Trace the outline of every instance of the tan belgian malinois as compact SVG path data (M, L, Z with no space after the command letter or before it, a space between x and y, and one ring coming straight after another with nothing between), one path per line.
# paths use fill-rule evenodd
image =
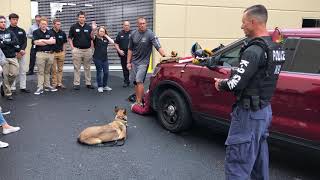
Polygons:
M123 146L125 139L126 141L127 133L127 113L125 108L117 107L116 105L115 109L115 113L116 115L114 120L110 123L105 125L89 127L83 130L80 134L78 138L78 142L83 144L90 145L100 145L104 144L109 146L118 145L118 141L123 140ZM113 142L113 144L107 143L109 142Z

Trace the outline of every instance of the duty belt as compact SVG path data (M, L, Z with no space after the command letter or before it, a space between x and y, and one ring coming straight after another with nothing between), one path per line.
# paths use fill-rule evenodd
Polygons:
M261 109L262 109L268 105L269 105L269 102L261 99L260 96L247 96L243 97L237 98L237 103L235 103L245 109L249 109L253 111L257 111Z

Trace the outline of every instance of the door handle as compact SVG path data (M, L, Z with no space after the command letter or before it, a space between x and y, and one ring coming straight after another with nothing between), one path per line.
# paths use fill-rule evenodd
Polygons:
M229 73L227 71L222 68L218 68L220 69L217 69L217 72L221 74L227 75Z

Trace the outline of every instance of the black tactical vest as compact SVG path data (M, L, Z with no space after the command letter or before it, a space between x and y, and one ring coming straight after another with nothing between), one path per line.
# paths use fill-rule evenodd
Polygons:
M251 40L241 49L240 54L240 60L244 50L253 45L256 45L260 47L264 50L266 60L264 66L259 67L259 69L254 75L251 79L246 88L240 92L236 93L237 98L237 102L244 106L246 108L250 108L253 110L257 110L262 108L269 104L276 88L277 81L279 77L280 72L285 61L285 52L281 44L277 43L258 37Z

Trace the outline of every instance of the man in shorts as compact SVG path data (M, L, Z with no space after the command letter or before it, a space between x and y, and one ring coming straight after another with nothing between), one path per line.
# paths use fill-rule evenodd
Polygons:
M129 39L128 51L127 62L127 67L130 71L131 69L130 80L135 85L136 101L137 104L142 104L142 97L144 93L144 88L143 84L145 80L146 75L150 60L150 56L152 52L152 46L154 46L161 56L165 58L165 53L163 48L162 48L158 39L153 32L149 29L147 29L147 23L145 18L139 17L137 21L137 25L138 29L133 31Z

